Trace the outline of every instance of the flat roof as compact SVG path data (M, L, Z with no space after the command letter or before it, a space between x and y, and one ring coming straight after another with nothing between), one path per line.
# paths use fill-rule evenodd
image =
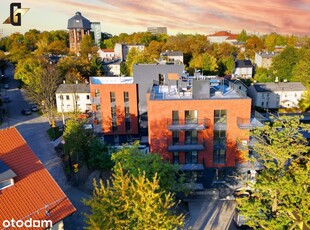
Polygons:
M90 80L91 84L133 84L134 80L133 77L111 77L100 76L96 77L90 77Z

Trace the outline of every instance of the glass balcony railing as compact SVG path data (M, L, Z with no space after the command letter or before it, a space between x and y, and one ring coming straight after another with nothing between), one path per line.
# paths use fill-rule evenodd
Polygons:
M204 130L209 127L210 123L210 120L206 118L202 119L198 119L194 118L196 119L181 119L175 120L171 119L167 119L168 130L172 131L189 130Z

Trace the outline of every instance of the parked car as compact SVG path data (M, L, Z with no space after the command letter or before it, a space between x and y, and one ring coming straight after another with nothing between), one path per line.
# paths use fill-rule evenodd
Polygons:
M37 106L36 105L32 105L31 108L32 113L33 112L37 112L38 110Z
M22 109L21 113L24 115L31 115L32 113L32 112L30 108L26 108Z

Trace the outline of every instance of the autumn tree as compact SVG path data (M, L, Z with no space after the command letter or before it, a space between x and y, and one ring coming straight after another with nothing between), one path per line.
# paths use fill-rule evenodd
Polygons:
M272 72L266 68L262 67L257 67L255 71L254 79L258 82L274 82L275 79L273 75L272 76Z
M302 97L299 102L299 107L303 112L307 112L310 111L310 89L308 89L302 96Z
M247 40L248 36L246 30L242 29L241 33L240 31L240 34L237 35L237 40L240 41L245 42Z
M207 53L205 53L201 55L194 55L192 60L190 61L189 66L189 67L193 68L202 69L204 74L214 74L217 70L218 66L215 58Z
M88 200L84 200L85 204L91 207L91 214L86 216L86 221L88 225L87 229L155 229L178 229L184 225L184 215L180 214L178 215L173 211L176 205L173 195L169 192L166 193L160 189L159 177L155 174L150 180L144 172L140 171L137 176L126 172L119 163L113 175L112 181L105 186L101 179L98 185L95 181L93 196Z
M88 58L88 55L93 54L97 51L94 52L94 46L95 48L94 42L90 35L86 35L82 38L80 46L80 53L82 57L87 58Z
M293 68L292 71L292 75L291 80L293 81L300 82L305 86L308 88L309 86L310 88L310 49L304 49L304 48L300 50L300 58L299 60Z
M7 62L7 58L5 54L1 49L0 51L0 70L1 74L4 74L5 73L5 69L6 69L8 65Z
M303 136L302 132L309 132L309 125L300 123L300 117L294 117L282 116L280 117L271 117L273 123L267 124L261 128L257 128L252 131L251 135L256 140L254 146L250 148L254 153L256 160L262 164L263 169L256 177L256 181L252 189L253 193L250 198L243 198L237 199L240 215L245 216L246 224L255 229L272 229L276 230L289 229L308 229L310 226L310 179L309 175L310 169L310 158L309 154L310 148L307 141Z

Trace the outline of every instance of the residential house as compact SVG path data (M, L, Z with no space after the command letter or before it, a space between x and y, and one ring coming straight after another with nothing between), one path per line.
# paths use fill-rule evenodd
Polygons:
M55 93L56 99L57 112L73 112L75 111L84 112L87 110L91 110L91 101L90 88L89 84L80 84L76 83L78 84L60 84L58 88Z
M252 98L253 102L253 106L256 107L267 109L290 108L299 108L298 103L302 96L302 94L306 92L306 87L302 83L298 82L271 82L269 83L256 83L250 86L248 91L248 95Z
M103 61L103 75L106 76L120 76L121 74L121 70L120 72L121 66L122 61L120 59L116 59L114 60L109 60Z
M253 66L251 61L249 60L236 60L235 63L235 67L233 77L234 78L248 79L252 78L253 74Z
M114 49L115 54L117 58L118 58L122 61L126 61L126 58L131 49L135 48L135 49L139 51L143 51L145 47L144 45L140 44L124 44L116 43Z
M207 40L208 39L210 43L221 43L226 42L232 44L236 42L237 42L237 35L235 34L233 34L228 31L220 31L213 34L207 36Z
M128 142L139 134L138 121L138 86L134 82L132 77L90 77L90 88L92 99L92 110L95 111L95 116L101 124L101 131L106 141L112 144L117 145Z
M166 160L174 164L180 165L181 170L185 172L187 182L194 182L197 188L208 187L217 182L225 180L232 172L236 168L238 161L242 162L241 152L237 148L238 139L244 142L249 142L249 132L244 128L244 124L250 124L251 118L251 99L241 90L231 82L224 79L196 79L191 77L185 78L172 73L167 76L164 84L153 84L147 95L148 117L148 138L151 152L158 153ZM238 119L247 122L241 122L239 127Z
M160 55L160 59L166 62L167 63L182 64L184 60L183 59L183 52L179 51L167 51L169 50L166 51L161 53Z
M255 63L257 67L261 67L269 69L271 67L272 63L272 59L280 53L276 52L257 52L259 53L255 53Z
M164 81L167 80L167 74L170 73L176 73L181 76L183 74L184 70L184 65L182 64L170 64L172 65L166 64L135 64L133 67L133 75L134 81L137 85L138 83L139 93L139 113L142 114L146 112L147 110L146 95L149 88L153 83L154 81L158 83L160 81L163 79Z
M117 59L115 55L115 53L113 49L99 49L97 52L102 61L109 61Z
M1 140L0 149L0 222L4 230L14 226L9 226L11 220L15 219L15 227L23 229L64 229L63 223L63 219L74 213L76 210L66 195L52 177L42 163L37 157L19 133L16 128L11 128L0 131L0 138ZM33 228L30 227L32 224Z

